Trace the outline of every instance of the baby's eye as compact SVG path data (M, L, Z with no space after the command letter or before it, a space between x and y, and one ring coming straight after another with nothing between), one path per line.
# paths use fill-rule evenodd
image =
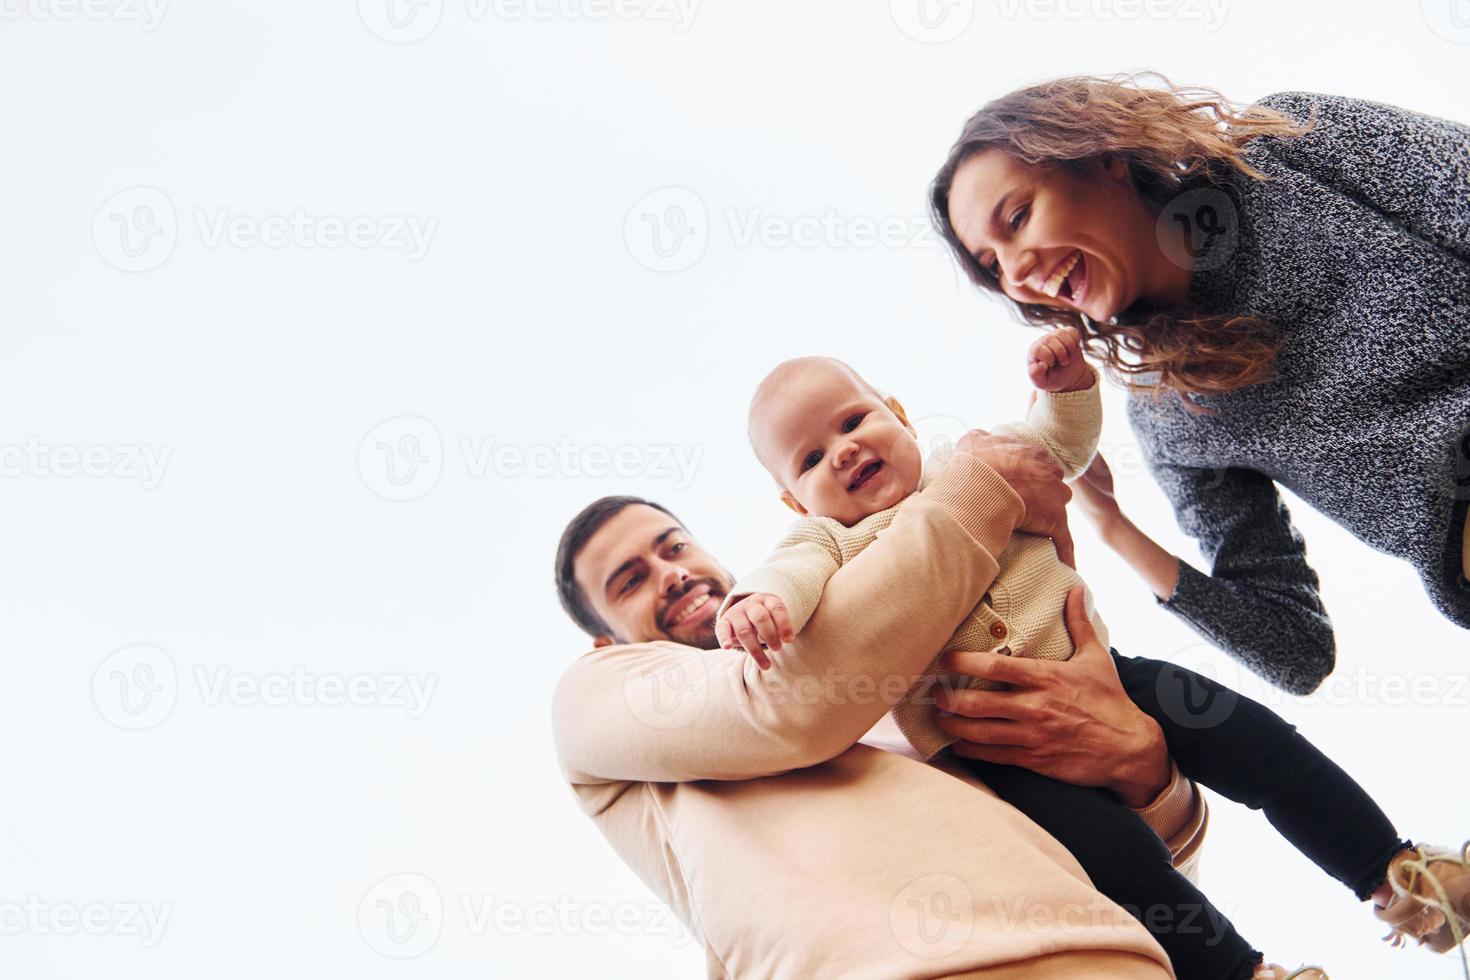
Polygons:
M819 463L822 455L820 451L814 450L803 459L801 467L803 472L813 467Z
M860 413L849 417L845 422L842 429L844 433L850 433L860 425L866 415Z

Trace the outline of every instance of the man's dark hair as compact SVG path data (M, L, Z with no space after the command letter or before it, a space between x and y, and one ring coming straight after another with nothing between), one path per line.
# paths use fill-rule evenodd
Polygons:
M628 506L637 505L648 506L666 514L682 527L682 522L666 508L658 503L634 496L606 496L588 505L569 522L562 535L557 550L555 564L557 590L562 607L579 627L593 637L611 633L610 628L592 608L575 578L574 565L577 557L588 541L609 520Z

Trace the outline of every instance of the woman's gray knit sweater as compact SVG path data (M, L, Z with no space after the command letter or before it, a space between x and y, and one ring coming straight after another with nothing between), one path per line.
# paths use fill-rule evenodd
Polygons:
M1210 312L1257 314L1279 325L1283 338L1274 381L1197 401L1215 414L1191 414L1174 398L1131 397L1128 412L1153 473L1171 500L1182 528L1197 539L1213 570L1208 576L1181 561L1177 591L1164 605L1254 672L1295 693L1309 693L1335 666L1333 631L1300 537L1275 487L1286 487L1371 546L1414 564L1433 603L1453 622L1470 630L1470 587L1461 573L1461 539L1470 489L1470 127L1384 105L1327 95L1284 93L1257 103L1304 122L1315 113L1316 129L1297 138L1263 138L1247 143L1246 160L1269 178L1262 182L1233 172L1188 205L1202 224L1221 230L1196 258L1190 301Z

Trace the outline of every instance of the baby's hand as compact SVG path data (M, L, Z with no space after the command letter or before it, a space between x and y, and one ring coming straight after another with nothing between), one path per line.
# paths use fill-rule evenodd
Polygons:
M752 593L732 605L716 623L717 638L722 648L729 649L743 648L757 663L763 671L772 665L763 645L772 652L779 652L784 642L790 642L794 637L787 609L780 598L771 593Z
M1031 381L1039 389L1053 393L1085 390L1092 386L1092 373L1082 354L1080 333L1073 327L1064 327L1049 332L1033 344L1028 353L1028 368Z

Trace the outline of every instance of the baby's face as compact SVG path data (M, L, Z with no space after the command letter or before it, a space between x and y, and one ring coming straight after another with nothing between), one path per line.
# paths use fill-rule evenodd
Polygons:
M840 365L817 361L792 372L772 395L766 397L751 420L751 437L759 459L786 490L782 497L802 512L833 518L848 526L872 514L893 506L918 488L922 462L916 438L896 402L880 398Z

